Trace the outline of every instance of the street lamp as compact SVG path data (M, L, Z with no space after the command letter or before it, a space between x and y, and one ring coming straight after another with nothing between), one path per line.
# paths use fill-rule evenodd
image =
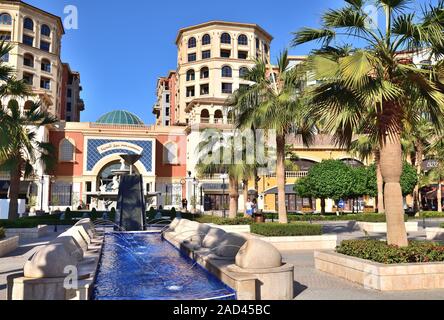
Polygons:
M228 174L226 173L222 173L220 177L221 177L223 182L222 186L223 192L223 197L222 201L223 207L223 217L226 218L226 211L225 194L225 180L228 179Z
M41 189L41 207L40 210L42 215L43 213L43 203L44 191L43 191L45 180L44 176L42 175L40 179Z
M194 213L196 213L197 202L196 193L196 187L198 186L199 182L200 181L196 178L193 178L193 194L194 198L193 199L193 203Z

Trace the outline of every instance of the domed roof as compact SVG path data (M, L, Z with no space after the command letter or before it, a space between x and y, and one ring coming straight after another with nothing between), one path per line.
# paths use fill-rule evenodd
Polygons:
M130 125L143 125L144 123L139 117L132 113L124 110L116 110L111 112L110 112L100 117L97 121L97 123L104 124L109 124Z

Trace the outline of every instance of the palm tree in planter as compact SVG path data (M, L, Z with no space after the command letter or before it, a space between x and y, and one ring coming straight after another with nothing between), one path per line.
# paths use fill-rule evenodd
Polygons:
M387 240L390 245L407 246L408 242L404 221L403 201L400 183L400 178L402 171L402 159L401 136L404 130L404 121L409 121L405 117L412 106L409 102L413 97L424 102L422 112L427 114L434 124L439 124L444 114L443 77L443 62L432 64L429 69L423 69L414 64L410 58L402 55L400 51L408 49L415 51L430 53L430 60L438 58L444 51L444 44L442 36L444 23L444 6L442 0L435 6L429 5L419 14L409 10L409 0L375 0L370 3L375 4L378 12L386 17L384 27L372 26L369 22L372 17L365 11L370 1L363 0L346 0L343 9L329 10L322 16L322 26L318 28L303 28L295 33L294 46L318 40L322 43L322 49L312 55L308 61L314 78L323 81L309 89L309 104L311 116L323 119L327 129L335 134L339 144L348 145L358 124L369 115L368 109L374 110L375 119L368 119L367 133L372 135L378 140L380 153L381 172L385 183L384 194L388 233ZM344 37L355 40L362 45L354 48L350 54L343 56L332 54L330 48Z
M236 126L240 129L247 129L254 128L274 131L276 135L276 173L278 192L278 210L280 223L288 223L285 194L286 137L291 133L300 134L305 145L309 145L312 141L314 133L311 122L304 122L303 113L304 103L300 97L306 80L306 73L304 69L297 66L290 69L289 65L288 52L284 51L280 56L277 63L277 70L262 60L256 61L256 65L244 75L244 79L251 82L250 86L239 89L235 94L235 98L229 103L234 109L236 117Z
M54 148L51 144L37 141L37 130L42 127L55 123L57 120L45 112L41 111L41 105L38 101L31 104L28 110L21 111L19 106L16 100L10 100L7 106L0 107L0 117L3 129L6 133L8 138L6 143L0 145L1 154L7 153L6 156L3 155L0 162L0 170L10 172L10 186L9 197L10 201L8 219L13 220L18 219L18 202L20 179L32 177L35 171L34 166L37 162L41 162L46 170L50 170L55 162Z

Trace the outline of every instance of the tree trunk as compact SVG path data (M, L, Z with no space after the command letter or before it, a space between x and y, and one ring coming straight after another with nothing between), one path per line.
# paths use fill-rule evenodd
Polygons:
M378 192L377 199L377 207L378 213L382 213L381 214L385 212L384 203L384 183L381 171L380 158L380 152L378 149L375 153L376 172L377 178L377 194Z
M247 212L245 211L247 211L248 193L248 180L244 180L243 196L244 208L243 213L244 211L244 217L248 217Z
M324 198L322 198L321 201L321 215L325 215L326 211L325 209L326 205L326 202Z
M418 144L416 148L417 150L415 158L415 163L418 177L420 177L422 171L423 151L423 147L422 143L418 142ZM418 180L413 193L413 207L415 212L421 211L420 210L420 195L419 184L419 180Z
M21 172L20 168L20 164L16 164L18 165L10 172L10 180L9 199L10 201L9 206L8 219L11 220L15 220L19 218L18 209L18 200L20 184Z
M276 144L277 149L276 152L277 156L276 171L277 184L278 192L278 205L279 223L284 224L288 223L287 211L286 206L285 183L285 136L281 135L277 135L276 139L277 145Z
M403 199L400 181L403 166L402 159L402 151L400 139L400 134L392 133L386 136L385 141L381 141L380 156L380 164L382 177L385 183L384 192L384 200L387 222L387 240L389 245L395 245L401 247L408 246L408 242L406 229L404 219ZM390 104L385 107L389 108Z
M442 181L440 176L439 179L439 180L437 192L437 206L438 212L442 212Z
M229 195L230 199L229 210L229 218L233 219L237 217L238 209L238 200L239 196L238 185L238 180L235 178L230 176L229 179Z

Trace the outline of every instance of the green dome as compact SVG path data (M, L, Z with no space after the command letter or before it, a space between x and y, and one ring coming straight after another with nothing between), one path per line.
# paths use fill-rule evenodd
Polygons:
M97 121L97 123L102 124L108 124L129 125L143 125L144 123L139 117L132 113L127 111L121 110L116 110L111 112L110 112L100 117Z

